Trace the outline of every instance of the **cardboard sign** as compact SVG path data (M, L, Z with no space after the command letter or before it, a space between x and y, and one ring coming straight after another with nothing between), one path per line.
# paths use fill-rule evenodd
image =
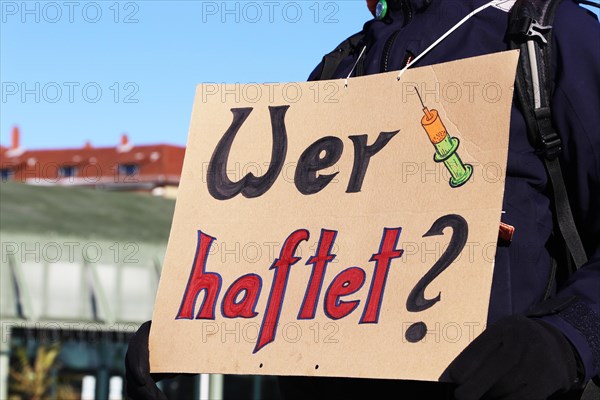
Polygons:
M157 297L150 340L151 371L170 372L365 377L437 380L445 368L485 327L502 204L510 112L518 52L506 52L406 71L398 82L397 72L350 79L346 88L343 80L302 83L253 85L200 85L197 91L177 205Z

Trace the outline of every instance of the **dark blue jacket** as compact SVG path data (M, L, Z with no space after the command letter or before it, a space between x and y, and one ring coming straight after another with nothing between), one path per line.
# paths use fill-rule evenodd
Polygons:
M544 301L545 293L552 275L553 225L549 180L543 163L528 140L524 117L514 103L512 109L503 221L517 228L511 244L497 249L488 324L508 315L530 313L535 306L537 315L560 329L577 350L585 367L586 381L600 372L600 25L596 18L571 0L564 0L558 8L553 29L553 69L555 88L551 106L555 125L563 141L562 167L576 224L582 237L589 261L567 281L551 288L551 301ZM363 28L367 45L363 67L358 70L358 74L371 74L402 69L407 61L409 54L418 55L463 17L486 1L411 0L404 2L405 7L393 10L385 21L371 20ZM507 36L508 12L490 7L472 18L424 57L416 67L508 50ZM335 78L345 78L351 71L359 55L358 50L344 59L335 72ZM323 66L322 62L310 76L310 80L318 79Z

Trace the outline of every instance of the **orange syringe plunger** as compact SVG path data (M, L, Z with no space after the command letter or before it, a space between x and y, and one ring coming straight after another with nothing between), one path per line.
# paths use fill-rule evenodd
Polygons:
M473 167L469 164L464 164L456 152L459 144L459 139L450 137L446 129L439 116L438 111L434 109L430 110L426 107L416 87L415 88L416 92L420 99L423 111L425 115L421 118L421 123L435 149L434 161L439 163L442 162L450 173L451 177L449 182L451 187L459 187L469 180L473 173Z
M425 115L422 118L421 123L423 127L428 135L431 142L435 145L440 143L449 136L443 123L439 117L438 111L434 109L430 110L426 107L423 110Z

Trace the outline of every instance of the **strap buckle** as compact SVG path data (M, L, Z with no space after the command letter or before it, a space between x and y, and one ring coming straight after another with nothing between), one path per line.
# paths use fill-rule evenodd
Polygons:
M541 137L542 152L547 159L552 160L558 157L562 151L561 139L555 131L549 134Z
M535 110L534 112L539 132L539 136L541 144L540 149L543 154L548 160L552 160L558 157L562 151L562 143L561 139L553 126L552 121L551 111L549 107L544 107Z
M552 27L549 25L545 26L540 24L535 20L531 19L526 35L531 38L537 38L541 39L544 44L547 44L548 42L545 36L551 31Z
M552 29L552 25L542 25L536 20L529 17L524 17L513 22L513 23L509 30L509 35L521 38L532 39L537 39L541 40L543 44L549 43L546 37Z

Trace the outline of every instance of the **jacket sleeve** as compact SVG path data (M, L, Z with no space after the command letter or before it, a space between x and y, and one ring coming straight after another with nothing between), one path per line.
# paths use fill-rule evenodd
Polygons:
M553 31L553 69L555 73L555 90L551 105L555 127L563 140L563 153L560 160L574 217L589 259L559 290L554 298L538 307L542 319L560 329L578 352L585 368L585 381L600 373L600 25L596 18L570 0L562 2L557 11Z

